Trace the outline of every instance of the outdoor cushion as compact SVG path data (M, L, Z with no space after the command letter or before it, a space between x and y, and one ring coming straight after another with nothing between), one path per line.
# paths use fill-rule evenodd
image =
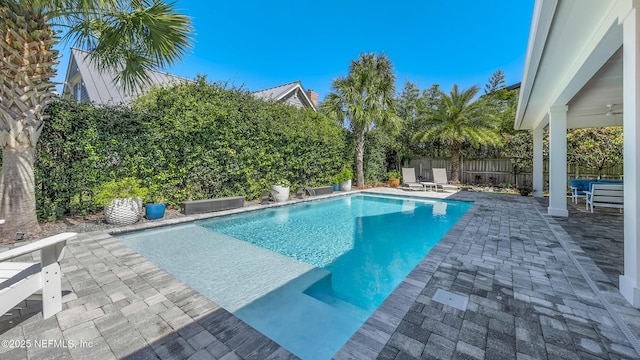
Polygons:
M610 185L619 184L623 184L623 180L613 180L601 179L599 180L594 180L590 181L588 187L588 191L592 192L592 185L596 183L599 184L612 184Z
M591 185L595 183L618 184L623 184L623 180L609 180L603 179L605 180L579 179L570 179L570 187L575 189L578 195L583 195L587 191L591 191L592 186Z
M571 179L570 181L570 185L571 187L576 189L577 194L582 195L584 195L584 192L589 190L590 188L590 184L596 180L584 179Z
M599 182L597 183L606 184L622 184L625 182L622 180L618 180L606 179L602 179L597 181Z
M588 191L593 194L593 190L592 185L595 184L608 184L613 185L618 184L622 184L625 182L622 180L617 180L602 179L598 180L590 180L588 183ZM587 200L591 201L590 200L590 197L588 193L587 195Z

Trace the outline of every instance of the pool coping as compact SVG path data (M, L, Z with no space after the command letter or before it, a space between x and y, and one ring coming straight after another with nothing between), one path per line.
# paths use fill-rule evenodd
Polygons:
M473 204L436 245L392 292L378 308L359 328L332 358L339 359L368 358L377 356L430 279L433 274L455 243L456 237L450 234L457 226L467 226L461 224L472 210ZM85 235L116 235L141 231L237 214L334 198L356 194L367 194L380 196L401 197L419 200L443 200L459 202L474 202L466 200L450 200L446 198L453 193L422 193L417 196L410 191L399 193L386 192L386 187L381 191L377 189L362 189L319 196L291 199L287 201L256 205L210 213L196 214L178 218L155 221L87 233Z

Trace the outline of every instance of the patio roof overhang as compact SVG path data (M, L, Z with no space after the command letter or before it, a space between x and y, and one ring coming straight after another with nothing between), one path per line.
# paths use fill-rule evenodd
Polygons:
M548 108L560 105L568 105L567 120L567 128L577 128L622 125L622 115L606 116L607 104L614 104L614 110L622 110L622 26L618 20L623 11L625 1L577 0L543 0L536 2L532 22L526 61L515 123L515 129L532 129L548 126Z
M640 168L636 163L640 155L640 30L640 0L537 0L534 9L526 61L514 128L533 131L533 180L534 196L543 196L544 180L543 153L543 135L546 128L549 132L549 200L548 215L567 217L567 129L624 125L624 273L619 278L620 292L634 306L640 308L640 224L637 220L640 215ZM608 105L613 106L612 113L607 117Z

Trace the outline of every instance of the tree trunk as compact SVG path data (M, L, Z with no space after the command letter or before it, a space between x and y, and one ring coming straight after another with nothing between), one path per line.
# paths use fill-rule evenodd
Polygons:
M3 150L2 169L0 176L0 217L6 221L0 228L0 238L7 240L15 239L16 232L34 233L39 229L35 209L35 191L34 172L35 150L46 116L43 111L53 100L54 84L49 81L56 75L58 51L53 49L59 40L55 37L56 32L50 22L48 6L43 6L39 2L25 1L4 1L0 9L0 17L3 21L0 27L0 83L0 144Z
M4 240L14 240L17 232L23 232L28 235L38 231L39 227L36 215L35 200L35 190L34 171L35 147L24 147L16 149L11 149L7 148L3 149L2 158L2 175L0 178L0 193L2 197L0 204L0 218L4 219L5 223L0 226L0 237Z
M357 186L360 187L364 186L364 169L363 165L365 137L365 130L359 130L356 135L356 162L357 182Z
M451 182L455 184L460 183L459 176L460 159L461 145L459 141L453 141L451 149Z

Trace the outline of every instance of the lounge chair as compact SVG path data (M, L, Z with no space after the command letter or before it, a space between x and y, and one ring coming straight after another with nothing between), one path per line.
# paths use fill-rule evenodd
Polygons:
M63 256L63 251L67 241L75 237L77 233L62 233L26 245L8 250L0 253L0 315L4 314L23 301L29 298L42 298L43 318L47 319L62 310L61 273L59 262ZM40 262L13 262L9 260L40 250Z
M416 181L415 170L414 168L402 168L402 183L403 181L402 187L409 188L409 190L415 189L419 190L423 190L425 188L424 187L421 183Z
M447 176L446 169L442 168L434 168L432 169L433 173L433 182L436 183L436 190L439 185L443 190L448 189L453 189L458 192L459 188L459 187L455 185L450 184L450 183L447 178Z

